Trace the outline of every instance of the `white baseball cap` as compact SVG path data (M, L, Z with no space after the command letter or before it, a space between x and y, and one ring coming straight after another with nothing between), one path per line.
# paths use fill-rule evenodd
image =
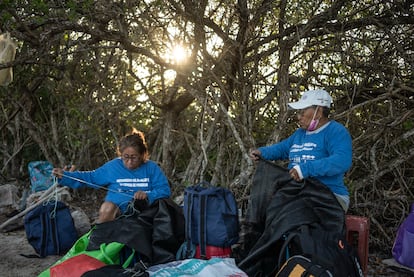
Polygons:
M331 102L332 102L332 98L327 91L319 89L317 90L309 90L304 92L299 101L295 102L288 103L288 106L293 109L304 109L314 105L318 106L322 106L330 108Z

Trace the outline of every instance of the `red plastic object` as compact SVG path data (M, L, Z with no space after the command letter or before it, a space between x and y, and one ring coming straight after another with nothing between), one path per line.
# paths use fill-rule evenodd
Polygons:
M360 216L351 215L347 215L346 218L347 240L349 244L350 244L354 247L356 247L358 255L360 259L361 266L364 274L366 277L367 271L368 260L369 250L369 222L368 218Z
M206 257L207 259L216 258L227 258L231 256L231 247L219 247L208 245L206 247ZM201 258L200 251L200 247L197 245L196 249L195 258L199 259Z
M106 265L106 264L101 261L89 256L85 254L79 254L68 259L59 264L55 265L50 268L50 277L67 277L80 276L84 273L91 270L97 269Z

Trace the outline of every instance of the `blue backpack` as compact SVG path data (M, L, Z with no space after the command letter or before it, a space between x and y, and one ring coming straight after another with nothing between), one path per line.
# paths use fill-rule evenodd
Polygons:
M204 183L192 186L186 188L184 194L184 208L186 243L186 251L190 251L193 245L198 245L200 249L200 257L206 257L206 245L221 247L229 247L239 241L239 223L237 203L233 194L230 190L220 187L216 187L212 186L208 183ZM188 257L192 255L188 254L183 257Z
M76 230L73 219L70 212L69 207L62 202L58 201L54 201L50 202L46 202L36 207L25 215L24 224L27 239L29 243L40 257L45 257L49 255L61 255L67 252L78 238L77 230Z

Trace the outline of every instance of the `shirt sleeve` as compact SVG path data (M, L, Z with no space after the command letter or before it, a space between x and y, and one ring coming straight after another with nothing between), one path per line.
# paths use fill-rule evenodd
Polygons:
M294 133L289 137L275 144L263 147L258 148L261 153L262 158L266 160L284 160L289 158L289 154L290 148L292 144L294 136L297 134L297 131Z
M59 184L76 189L79 188L84 187L99 188L104 186L108 184L106 177L106 171L107 163L93 171L74 171L72 172L68 171L64 171L63 174L64 174L63 178L59 179Z

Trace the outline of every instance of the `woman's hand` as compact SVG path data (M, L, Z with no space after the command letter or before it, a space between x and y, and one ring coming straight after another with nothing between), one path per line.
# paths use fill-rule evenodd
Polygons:
M259 160L261 155L261 151L257 149L252 150L250 152L250 156L252 160L257 161Z
M143 191L138 191L134 193L134 199L141 200L147 199L147 193Z
M61 168L53 168L52 172L52 176L53 175L58 178L62 178L63 176L63 172L65 171Z
M302 180L302 179L298 172L295 168L292 168L289 172L290 176L296 181L298 182Z
M75 164L70 166L66 166L63 168L53 168L52 172L52 176L53 175L59 178L62 178L64 174L64 171L68 171L73 172L76 168Z

